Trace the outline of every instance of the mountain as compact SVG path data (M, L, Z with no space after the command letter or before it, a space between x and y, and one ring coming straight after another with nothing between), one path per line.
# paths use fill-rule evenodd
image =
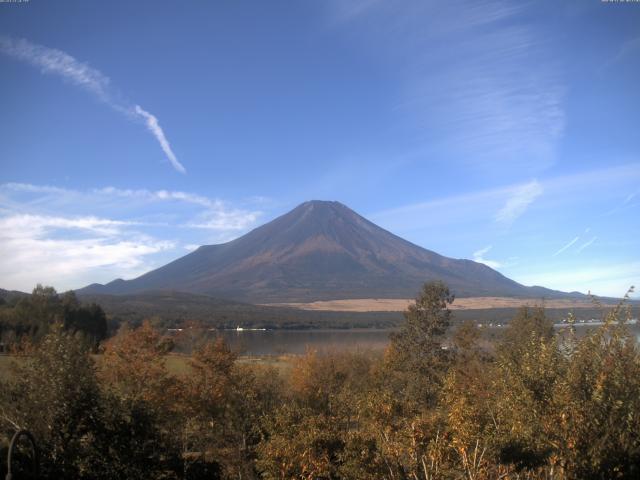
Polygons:
M413 298L426 280L443 280L457 296L509 296L539 298L571 295L539 287L525 287L483 264L469 260L449 258L411 243L377 226L339 202L310 201L228 243L204 246L164 266L131 280L118 279L105 285L93 284L79 290L79 294L132 294L152 290L173 290L253 303L302 302L317 300L359 298Z
M8 302L20 300L18 299L29 296L29 294L24 292L13 290L7 290L0 288L0 305L4 302Z

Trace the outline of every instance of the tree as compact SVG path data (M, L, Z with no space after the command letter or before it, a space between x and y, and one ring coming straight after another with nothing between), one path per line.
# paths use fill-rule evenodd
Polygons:
M495 428L491 437L491 444L500 462L513 465L518 469L529 469L538 468L548 464L554 451L553 432L555 428L555 411L554 394L559 381L563 378L566 367L566 359L562 354L552 323L546 316L543 308L531 309L524 306L510 323L496 349L496 363L491 372L493 394L488 407L494 416Z
M404 380L407 384L402 386L406 394L413 397L413 401L430 405L434 404L451 356L444 347L443 339L451 320L451 312L448 307L454 301L454 297L444 283L439 281L425 283L420 294L404 313L405 321L400 331L392 335L389 351L387 357L392 368L403 373Z
M106 338L107 334L107 321L105 313L100 306L94 303L87 305L80 305L76 302L67 302L63 299L63 307L64 329L74 333L79 332L88 338L95 348L100 341Z
M446 407L448 432L451 437L451 444L459 451L468 451L474 448L479 439L484 438L493 427L489 402L492 392L492 370L491 357L479 347L481 331L473 322L467 321L457 327L453 337L454 357L453 364L449 371L444 384L441 399Z
M126 467L118 474L122 478L127 478L126 472L142 471L151 476L150 472L179 471L183 469L180 447L181 437L175 433L181 431L182 420L176 400L179 396L178 382L167 371L165 362L167 353L171 350L171 343L152 327L148 321L133 331L126 327L107 343L100 363L99 376L102 382L106 402L111 408L112 415L108 418L110 435L122 442L110 445L114 457L122 459Z
M53 287L48 287L38 284L33 290L32 295L21 298L17 303L2 311L2 329L13 333L8 336L14 343L26 338L37 342L47 334L51 326L56 323L61 323L64 329L88 337L95 348L107 335L107 322L105 313L100 306L96 304L84 305L79 302L74 292L67 292L60 296Z
M263 420L265 438L258 447L259 457L258 464L262 472L263 478L274 479L302 478L307 479L357 479L380 478L381 464L377 449L375 434L363 428L359 401L367 401L364 392L372 386L370 372L372 360L369 356L361 353L335 352L318 353L311 350L294 365L290 380L291 389L287 399Z
M520 308L517 314L509 323L497 347L498 354L516 365L521 361L523 354L529 346L532 339L538 339L543 342L550 341L555 335L553 321L547 317L543 307L531 307L525 306Z
M185 443L184 448L190 461L186 465L188 471L203 470L218 472L225 478L252 478L256 476L255 466L256 448L262 438L261 419L274 411L280 403L283 386L278 374L273 368L263 368L239 364L236 355L220 337L203 345L195 351L190 364L190 374L182 379L181 397L185 420L184 435Z
M234 364L237 357L228 347L221 337L212 342L208 342L194 352L193 357L189 363L192 373L182 380L181 396L183 413L185 417L183 450L189 453L195 464L202 465L212 464L206 468L220 470L225 467L236 467L238 462L233 458L236 451L233 439L235 433L233 412L236 397L234 371ZM186 466L191 469L195 467L191 465Z
M616 308L607 317L603 326L589 333L578 342L568 361L568 367L556 389L555 442L560 463L570 479L636 478L640 477L640 351L636 337L623 322L620 309Z
M0 404L5 427L16 429L27 429L33 433L42 452L42 468L45 478L80 478L93 476L90 465L94 452L96 435L101 429L100 418L100 396L93 363L84 344L63 330L57 323L43 339L32 358L17 366L11 382L3 386Z
M100 376L104 383L121 397L144 401L161 410L171 402L167 395L171 388L172 381L166 369L166 356L171 347L170 342L151 326L150 322L144 322L142 326L132 330L125 327L105 344L103 359L100 370Z

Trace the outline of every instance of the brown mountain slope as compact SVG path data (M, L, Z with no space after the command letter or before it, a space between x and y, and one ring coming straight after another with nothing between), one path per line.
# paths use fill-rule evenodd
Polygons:
M117 280L105 285L92 284L79 293L128 294L151 290L168 289L256 303L287 302L358 298L412 298L426 280L444 280L457 296L559 297L569 295L538 287L524 287L483 264L471 261L448 258L413 244L379 227L338 202L310 201L237 239L224 244L205 246L162 267L129 281Z

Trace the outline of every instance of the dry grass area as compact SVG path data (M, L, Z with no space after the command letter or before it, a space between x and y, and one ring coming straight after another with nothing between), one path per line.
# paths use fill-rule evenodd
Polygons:
M276 356L263 355L259 356L242 356L237 359L238 363L248 365L263 367L272 367L282 374L288 374L291 369L298 356L294 355L280 355ZM181 376L189 375L191 371L189 364L190 357L188 355L174 354L167 355L165 364L168 372L172 375ZM0 381L7 381L11 379L13 375L11 364L16 363L20 364L30 357L2 354L0 357ZM93 359L99 364L102 359L102 355L92 355Z
M497 297L470 297L466 298L457 298L451 306L451 310L470 310L504 308L517 308L523 306L544 306L548 308L593 308L593 302L588 299L583 300L565 299L548 300L519 298ZM283 306L297 308L304 310L331 311L358 312L389 312L404 311L414 299L370 299L353 299L322 301L318 301L307 303L287 303L269 304L273 306Z
M14 356L5 354L1 354L0 357L0 381L6 381L10 379L12 374L11 365L15 358Z

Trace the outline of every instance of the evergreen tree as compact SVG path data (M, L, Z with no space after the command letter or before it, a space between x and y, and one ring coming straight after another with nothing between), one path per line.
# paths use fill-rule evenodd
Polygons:
M411 401L426 405L434 405L451 357L443 342L445 334L451 322L451 312L448 307L454 301L454 297L443 282L436 281L425 283L420 294L404 313L405 321L400 331L392 335L387 359L392 370L399 374L400 389Z

